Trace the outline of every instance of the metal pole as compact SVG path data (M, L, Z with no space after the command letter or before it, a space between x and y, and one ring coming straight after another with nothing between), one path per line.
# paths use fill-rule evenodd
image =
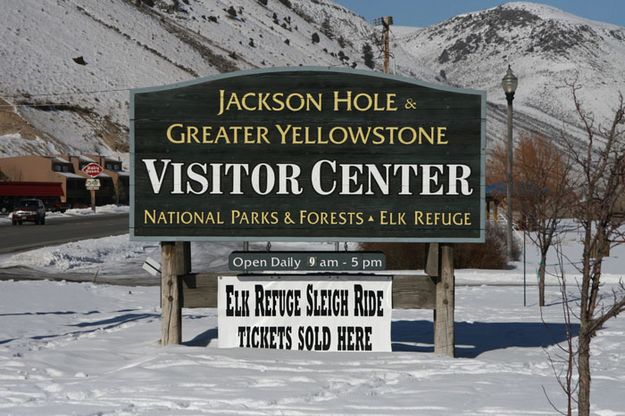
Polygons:
M507 112L507 151L508 155L507 172L507 231L506 238L508 259L512 260L512 233L513 211L512 206L513 184L513 156L512 119L513 109L512 104L514 97L514 93L506 93L506 98L508 103Z
M523 234L523 289L524 287L523 304L525 308L527 306L526 301L526 229L524 229Z

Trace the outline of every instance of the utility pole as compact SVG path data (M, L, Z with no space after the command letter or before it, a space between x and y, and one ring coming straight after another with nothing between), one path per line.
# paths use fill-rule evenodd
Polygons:
M375 26L382 26L383 30L383 42L384 64L384 73L388 74L390 71L390 27L393 23L393 16L384 16L386 17L376 18L373 22Z

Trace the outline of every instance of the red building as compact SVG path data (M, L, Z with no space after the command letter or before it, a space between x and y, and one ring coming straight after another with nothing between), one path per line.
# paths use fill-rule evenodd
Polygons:
M89 206L91 201L90 192L86 188L86 179L90 177L81 171L85 165L94 162L100 164L104 169L103 173L98 176L101 185L96 194L96 205L116 203L128 204L129 173L123 170L121 161L108 157L96 155L82 156L69 155L49 156L32 155L26 156L0 158L0 180L15 182L59 183L62 189L61 202L76 207Z

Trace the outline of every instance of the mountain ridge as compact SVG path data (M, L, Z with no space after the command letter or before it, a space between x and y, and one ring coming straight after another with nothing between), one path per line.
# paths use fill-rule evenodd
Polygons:
M125 155L128 149L128 89L167 84L239 69L309 66L367 69L362 54L362 46L369 43L377 55L375 70L381 70L379 31L353 12L329 0L115 0L94 2L87 0L28 0L7 3L0 32L5 41L0 47L0 97L6 101L0 114L23 122L11 129L0 129L0 156L30 153L73 153L84 152ZM487 131L488 147L503 139L505 124L505 99L499 83L509 61L520 80L515 102L515 132L559 135L562 129L575 136L581 136L565 90L554 88L576 78L584 86L579 96L596 114L608 114L617 90L625 91L625 28L574 16L549 6L524 2L515 2L489 9L459 15L429 27L399 33L392 39L393 67L396 74L438 84L486 90L489 99ZM20 128L38 133L21 137Z

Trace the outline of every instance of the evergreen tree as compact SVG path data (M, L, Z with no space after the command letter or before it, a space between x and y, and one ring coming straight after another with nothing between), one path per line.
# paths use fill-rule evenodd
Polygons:
M331 24L328 18L326 17L322 23L321 28L322 33L328 37L329 39L333 39L334 37L333 28L332 30Z
M369 43L365 43L362 48L363 57L364 63L368 68L374 69L375 67L374 56L372 48L370 44Z

